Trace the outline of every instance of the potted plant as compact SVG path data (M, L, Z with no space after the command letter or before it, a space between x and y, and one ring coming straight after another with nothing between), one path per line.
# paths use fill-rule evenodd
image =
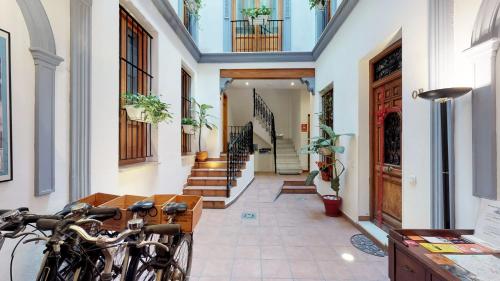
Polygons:
M272 13L272 9L265 7L267 6L263 6L259 8L252 8L242 9L241 13L244 17L249 23L249 24L258 25L262 25L266 24L269 19L269 17Z
M209 120L214 117L207 112L214 107L207 104L200 104L193 98L191 103L195 106L194 110L197 119L193 125L198 131L198 143L199 149L197 153L196 152L196 157L197 161L202 162L206 161L208 157L208 151L201 151L201 146L202 130L204 127L211 130L217 127Z
M199 10L201 9L202 5L202 0L184 0L184 4L189 13L193 15L198 19L199 17Z
M310 8L310 9L317 8L319 10L324 10L326 4L326 0L309 0Z
M183 131L186 134L192 135L195 133L196 121L195 119L188 117L186 118L182 118L181 122Z
M331 167L332 166L329 166L327 162L321 161L317 161L316 163L321 174L321 177L323 181L330 181L331 179L330 175Z
M347 135L352 136L352 134L336 134L332 128L323 124L320 125L321 130L325 133L325 137L316 137L308 146L303 149L308 153L313 154L319 154L320 148L325 148L330 151L332 160L330 164L324 163L320 169L326 169L331 168L332 174L330 182L330 186L335 195L326 195L322 196L325 208L325 214L328 216L340 216L340 208L342 203L342 199L339 195L340 185L340 177L345 171L345 165L336 157L336 153L344 153L345 147L337 145L338 141L341 136Z
M121 96L124 102L123 108L127 111L128 119L135 121L148 123L156 125L161 122L171 120L173 116L169 111L170 105L161 101L158 96L152 94L148 95L126 93Z

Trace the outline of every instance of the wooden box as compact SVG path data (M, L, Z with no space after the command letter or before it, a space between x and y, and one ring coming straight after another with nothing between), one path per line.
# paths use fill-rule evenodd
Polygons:
M103 193L96 193L80 199L79 198L78 202L85 203L89 204L95 207L101 205L118 197L120 197L118 195Z
M161 224L162 219L162 207L169 202L175 198L177 196L174 194L156 194L154 195L149 197L143 200L144 201L153 201L155 206L156 211L156 215L154 210L151 212L144 218L147 224Z
M121 214L120 219L111 219L105 221L102 228L104 229L116 231L121 231L127 228L127 222L133 217L132 213L127 211L128 207L139 201L142 201L147 198L143 196L128 195L124 195L116 198L101 205L105 207L115 207L120 209Z
M172 202L179 202L177 203L183 202L188 205L188 209L185 213L180 215L176 215L174 222L181 225L181 230L184 232L193 232L195 228L201 217L202 211L203 201L201 196L189 195L176 195L172 200ZM162 223L167 223L167 217L162 212Z

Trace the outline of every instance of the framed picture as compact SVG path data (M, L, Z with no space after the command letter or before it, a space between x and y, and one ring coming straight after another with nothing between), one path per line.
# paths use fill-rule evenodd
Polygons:
M0 182L9 181L13 179L12 170L12 142L11 125L12 127L11 118L11 77L10 54L10 33L0 28Z

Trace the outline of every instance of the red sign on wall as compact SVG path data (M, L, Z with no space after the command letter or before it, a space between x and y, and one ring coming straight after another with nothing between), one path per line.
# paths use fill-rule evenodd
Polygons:
M308 132L308 124L301 124L301 132Z

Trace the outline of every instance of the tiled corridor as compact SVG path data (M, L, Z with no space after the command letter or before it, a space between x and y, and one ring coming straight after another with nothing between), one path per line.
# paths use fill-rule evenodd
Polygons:
M204 210L202 218L195 232L195 239L191 281L298 281L321 280L325 281L344 280L374 281L387 280L387 257L383 258L368 255L350 245L350 236L359 233L345 218L331 218L324 215L324 208L320 198L316 195L281 195L277 201L273 201L284 179L302 178L306 176L289 176L257 175L255 180L235 204L224 210Z

